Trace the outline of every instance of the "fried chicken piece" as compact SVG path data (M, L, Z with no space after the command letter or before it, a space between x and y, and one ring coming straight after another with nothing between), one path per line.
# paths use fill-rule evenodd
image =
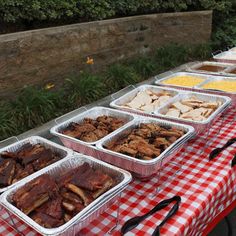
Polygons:
M98 140L99 139L95 133L94 132L91 132L83 134L80 138L82 141L89 142L94 142Z
M7 160L3 160L0 164L0 187L6 187L12 184L12 181L14 177L16 166L16 162L12 159L5 159Z

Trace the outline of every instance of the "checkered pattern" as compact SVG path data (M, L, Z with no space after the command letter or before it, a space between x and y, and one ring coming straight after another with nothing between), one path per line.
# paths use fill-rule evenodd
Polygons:
M236 173L235 168L230 167L231 160L236 152L236 145L232 145L213 161L208 161L208 156L210 152L214 147L223 145L229 138L236 137L236 119L233 123L232 121L236 116L236 112L232 110L224 117L224 122L223 127L221 121L216 122L207 134L195 140L181 151L175 158L175 163L168 163L161 172L160 180L156 177L146 182L141 182L135 179L122 195L120 201L105 212L97 219L92 222L89 226L76 234L79 235L105 235L115 224L115 218L119 204L120 213L119 215L120 221L118 226L112 233L112 235L119 235L119 231L124 222L134 216L144 214L162 200L177 195L181 196L182 200L179 210L161 229L161 235L181 235L193 236L202 235L202 233L209 223L220 213L236 200ZM156 226L158 225L167 213L171 206L169 206L150 217L136 228L129 232L128 236L137 235L151 235ZM0 220L0 235L5 235L9 236L18 234L13 229L4 222ZM38 234L20 221L16 219L16 224L19 230L28 236L33 236ZM159 192L155 192L157 187L159 187ZM7 217L6 212L1 215ZM206 147L206 140L211 140L207 143Z

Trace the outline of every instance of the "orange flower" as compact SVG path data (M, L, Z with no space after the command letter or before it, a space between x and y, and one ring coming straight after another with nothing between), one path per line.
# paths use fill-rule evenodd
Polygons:
M48 83L47 85L46 83L45 89L48 90L56 86L52 83Z
M93 65L94 63L94 62L93 58L87 57L87 59L86 64Z

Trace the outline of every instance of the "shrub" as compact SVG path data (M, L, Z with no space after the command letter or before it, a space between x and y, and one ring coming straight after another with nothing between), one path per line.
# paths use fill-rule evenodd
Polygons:
M118 63L118 64L111 65L107 70L105 82L109 90L109 93L123 88L129 85L134 84L142 80L141 79L141 78L132 68L122 64Z
M100 76L94 75L84 72L83 72L78 76L74 76L67 79L66 80L66 86L68 97L67 101L70 106L74 108L78 107L78 106L93 102L93 101L97 100L102 97L106 94L105 90L105 86Z

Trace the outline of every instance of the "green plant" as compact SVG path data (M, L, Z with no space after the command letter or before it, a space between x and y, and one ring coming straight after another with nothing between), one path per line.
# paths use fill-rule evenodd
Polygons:
M59 93L48 91L44 89L40 89L33 87L24 88L16 100L11 102L11 105L13 109L13 116L17 117L17 121L19 126L23 129L28 128L32 128L49 120L58 115L58 109L60 109L60 101L62 100Z
M11 107L9 102L1 102L0 105L0 140L16 134L17 132L17 125L15 117L13 116L12 107Z
M127 66L119 63L117 64L111 65L107 70L105 82L108 88L109 88L109 92L112 92L123 88L129 85L134 84L140 81L141 81L141 77L133 70L133 68Z
M102 80L99 76L90 74L85 72L83 72L78 76L74 76L67 79L66 80L66 87L68 95L68 104L69 104L73 107L78 107L79 105L83 105L89 103L90 103L104 96L105 94L105 86Z
M152 57L145 56L141 56L136 59L131 60L127 62L127 65L133 68L135 72L141 76L141 77L146 78L150 77L154 72L156 69L156 65L155 60L152 59Z

